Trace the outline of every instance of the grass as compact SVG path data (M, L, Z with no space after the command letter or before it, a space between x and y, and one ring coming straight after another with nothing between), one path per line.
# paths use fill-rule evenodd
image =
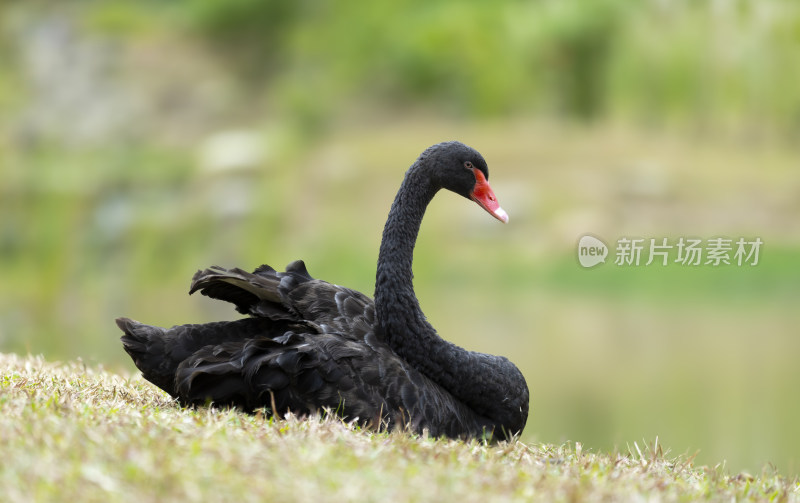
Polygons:
M184 410L139 377L122 376L76 362L64 364L0 353L0 489L6 501L278 501L576 501L652 500L663 501L800 501L800 482L780 475L775 469L766 469L760 474L728 474L723 466L694 466L692 456L672 457L657 440L651 443L632 442L626 452L586 452L578 442L561 445L531 444L518 441L496 445L365 431L332 418L274 420L230 410Z

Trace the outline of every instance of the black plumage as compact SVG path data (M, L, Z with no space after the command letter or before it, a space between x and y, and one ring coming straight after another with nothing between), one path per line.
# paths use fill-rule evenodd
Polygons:
M301 416L325 409L374 428L407 428L415 432L429 431L430 435L456 437L489 436L502 440L522 431L527 421L529 394L525 379L515 365L503 357L468 351L440 338L419 307L412 285L413 250L426 206L441 187L474 200L501 221L508 220L488 185L488 168L480 153L458 142L447 142L428 148L409 169L389 213L381 245L376 276L375 301L356 291L312 278L301 260L290 264L283 273L264 265L252 272L214 267L195 273L190 291L232 303L246 318L233 321L177 326L167 329L142 324L127 318L118 319L123 345L144 377L187 405L231 405L250 411L263 407L280 416L288 411Z

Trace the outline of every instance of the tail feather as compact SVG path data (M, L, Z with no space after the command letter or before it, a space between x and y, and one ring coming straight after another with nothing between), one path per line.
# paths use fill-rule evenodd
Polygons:
M297 326L284 321L275 321L263 318L247 318L231 321L173 326L168 329L144 324L128 318L119 318L115 321L124 334L121 338L123 346L145 378L171 395L177 397L176 373L179 365L203 348L210 348L232 341L240 341L257 337L276 337Z
M169 353L167 346L166 330L162 328L148 325L124 317L116 319L117 326L125 333L121 338L125 350L133 360L136 367L140 369L145 378L174 397L176 397L175 378L175 369L178 363L168 357Z

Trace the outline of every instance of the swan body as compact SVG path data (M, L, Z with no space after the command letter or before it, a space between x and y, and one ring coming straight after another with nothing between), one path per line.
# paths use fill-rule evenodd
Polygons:
M360 292L312 278L301 260L291 263L283 273L264 265L252 272L214 267L196 272L189 291L232 303L239 313L249 316L238 320L160 328L119 317L123 345L144 377L186 405L237 406L249 412L262 407L279 416L289 412L302 416L325 409L374 428L406 428L414 432L455 438L484 437L507 439L523 431L528 415L529 392L523 374L506 358L465 350L439 337L422 312L413 290L411 265L414 245L426 206L441 187L470 198L504 223L508 219L488 184L488 168L480 153L458 142L446 142L429 147L409 169L389 213L379 253L374 301Z

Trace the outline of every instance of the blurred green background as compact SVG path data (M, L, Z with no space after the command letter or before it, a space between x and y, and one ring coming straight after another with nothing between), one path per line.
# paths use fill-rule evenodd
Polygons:
M297 258L305 258L312 275L371 294L382 223L404 171L426 146L455 138L479 149L489 161L492 185L511 219L505 227L463 200L445 193L434 201L425 220L415 258L416 287L424 310L443 336L471 349L507 355L521 367L532 391L532 409L524 440L548 442L579 441L591 449L613 449L656 439L677 454L698 452L697 463L727 462L728 469L758 471L769 463L790 474L800 474L800 340L800 3L790 1L578 0L471 2L404 0L390 3L345 1L172 0L31 1L0 4L0 352L42 353L49 359L77 359L131 372L135 369L120 346L113 318L122 315L161 325L235 318L231 307L186 294L194 270L213 264L251 268L265 262L280 267ZM657 266L580 268L576 258L576 242L585 232L600 236L613 248L618 238L759 237L764 241L758 266Z

